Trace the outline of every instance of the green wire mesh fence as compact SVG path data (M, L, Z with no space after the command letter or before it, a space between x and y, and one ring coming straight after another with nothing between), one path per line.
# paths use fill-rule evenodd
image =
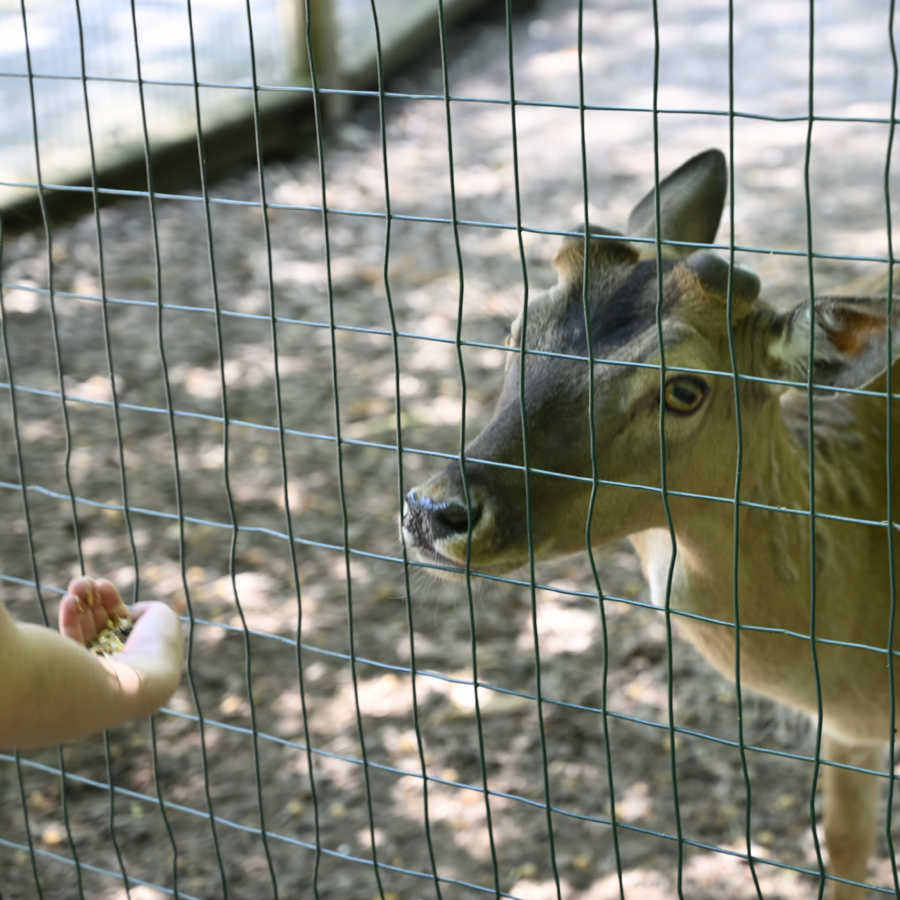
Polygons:
M377 90L352 90L353 115L330 122L312 51L311 85L316 153L209 183L192 5L186 2L200 187L177 195L156 191L137 2L129 6L136 116L148 164L145 191L104 190L93 165L94 214L15 235L4 216L1 295L5 368L0 469L3 597L17 618L48 623L67 579L82 571L113 578L128 599L166 599L183 616L190 638L185 686L155 718L55 750L0 755L0 897L287 897L396 898L814 897L825 883L815 817L821 734L720 678L676 635L678 614L652 608L632 551L623 543L507 578L470 572L464 583L440 584L404 552L396 535L405 492L444 465L487 422L507 356L503 333L526 299L552 283L551 255L576 220L620 228L647 186L695 152L716 145L728 152L733 181L719 246L762 274L764 295L786 303L889 267L894 99L893 8L889 3L710 4L552 0L522 10L507 1L486 21L449 33L440 1L430 9L442 27L429 59L388 81L379 60ZM260 39L249 3L242 24L256 141L267 87L256 64ZM872 883L894 894L890 802ZM375 2L360 9L378 49L389 8ZM79 80L86 148L93 153L89 79ZM36 148L38 117L32 92L24 112Z

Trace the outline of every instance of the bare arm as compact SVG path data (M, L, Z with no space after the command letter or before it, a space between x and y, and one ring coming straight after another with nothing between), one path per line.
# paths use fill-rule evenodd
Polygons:
M139 603L130 611L136 622L122 653L106 660L87 651L84 646L104 627L110 615L122 615L127 611L111 582L75 579L60 606L60 634L45 627L17 623L0 602L0 725L0 748L21 749L70 741L126 721L152 714L169 698L179 684L183 663L184 641L179 618L163 603Z

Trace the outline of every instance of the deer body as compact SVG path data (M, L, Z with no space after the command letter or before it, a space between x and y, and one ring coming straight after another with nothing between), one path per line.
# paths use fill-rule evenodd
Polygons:
M890 595L886 528L816 519L816 637L884 649L889 635ZM779 629L798 635L809 635L811 606L809 519L764 509L746 508L741 511L738 592L741 624ZM816 512L877 521L886 519L885 399L840 395L816 413ZM886 736L890 733L890 687L885 654L818 643L817 654L823 721L823 759L876 771L884 768ZM717 620L734 622L732 509L700 509L698 500L672 509L678 550L671 594L672 608ZM754 503L808 509L808 474L806 397L793 391L773 406L764 427L744 436L744 459L765 459L767 465L743 470L742 494ZM824 770L826 836L833 874L854 881L865 881L868 861L874 847L879 785L875 778L828 766ZM806 642L789 635L741 631L741 684L816 718L819 700L812 654ZM679 618L679 629L714 667L731 680L735 674L735 644L731 628ZM657 529L631 536L656 603L664 604L671 548L669 530ZM863 896L866 891L835 881L831 896L843 900ZM900 665L895 665L896 699L900 699ZM894 447L900 438L900 428L894 426ZM894 486L894 504L900 503L900 490ZM894 448L893 465L900 463L900 454ZM895 402L894 422L900 413Z
M825 732L844 741L884 743L889 730L890 701L886 654L890 609L887 529L816 518L816 637L879 648L882 653L817 644ZM880 522L886 520L886 414L884 398L842 394L818 404L814 414L816 446L816 513ZM740 623L805 635L810 633L811 591L809 518L776 510L742 507L739 526L738 593ZM672 608L729 623L734 621L733 572L734 529L732 505L674 497L670 499L677 549L671 596ZM742 499L757 504L805 511L809 506L806 398L798 391L771 400L752 430L743 433ZM818 700L810 645L791 635L742 631L741 683L788 705L817 716ZM664 605L672 543L667 529L658 528L632 535L655 604ZM718 670L731 679L735 677L735 650L733 629L679 617L679 627ZM900 409L895 402L894 461L900 473ZM894 488L895 509L900 510L900 482Z
M757 276L706 251L664 242L712 244L723 208L727 178L723 155L709 150L686 163L659 185L659 229L653 192L634 209L627 229L634 238L661 237L661 260L655 244L636 245L619 235L592 227L587 265L583 239L566 240L555 261L560 281L513 323L504 385L492 420L458 461L408 495L401 529L406 544L422 558L458 570L504 573L529 561L522 431L528 434L533 553L538 561L584 550L592 481L588 350L594 359L594 455L598 485L589 532L593 546L629 536L639 555L655 603L716 622L676 615L679 628L722 675L736 677L734 566L740 624L769 630L740 630L741 684L815 717L820 702L810 642L811 608L808 398L804 389L749 378L737 381L742 422L740 506L738 554L734 556L734 494L739 456L731 344L740 374L803 384L808 380L810 330L814 330L814 403L816 635L825 760L879 771L884 768L891 712L887 651L891 603L888 541L885 371L889 333L885 299L828 297L782 313L760 301ZM874 843L879 778L825 765L825 828L832 875L863 882ZM660 405L664 412L668 500L677 550L667 599L673 547L661 494ZM900 517L900 405L893 405L894 518ZM834 880L831 891L836 900L860 897L865 890ZM660 306L665 361L662 371L656 308ZM834 393L833 388L864 388L866 393ZM820 516L843 516L862 521L844 522Z

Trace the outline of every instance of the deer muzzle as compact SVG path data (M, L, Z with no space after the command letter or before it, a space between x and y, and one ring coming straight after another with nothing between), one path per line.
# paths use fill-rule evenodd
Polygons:
M407 495L401 525L402 536L406 545L424 559L456 568L462 566L465 560L465 545L470 532L474 532L481 518L481 505L472 498L469 506L463 501L457 499L435 500L420 488L411 490Z

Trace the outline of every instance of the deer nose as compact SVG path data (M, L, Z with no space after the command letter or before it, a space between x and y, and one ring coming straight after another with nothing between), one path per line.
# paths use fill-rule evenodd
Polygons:
M473 530L481 516L481 506L473 502L469 508L462 501L450 500L437 502L415 491L411 491L407 495L403 518L403 526L414 534L427 535L433 541L468 534L470 519Z
M481 508L476 505L472 507L470 513L465 504L458 501L449 501L442 504L437 505L433 511L434 532L436 538L450 537L458 535L464 535L468 532L470 520L473 530L481 515Z

